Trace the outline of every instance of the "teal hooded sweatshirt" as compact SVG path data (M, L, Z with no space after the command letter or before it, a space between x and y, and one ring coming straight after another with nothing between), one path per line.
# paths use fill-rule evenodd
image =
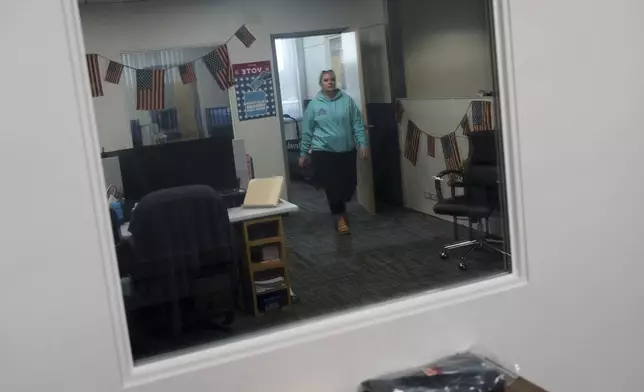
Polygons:
M355 150L357 145L361 147L367 147L367 142L363 120L359 109L351 97L345 94L341 90L337 90L335 97L329 100L321 91L308 105L303 120L303 130L301 144L301 155L307 155L310 151L347 152Z

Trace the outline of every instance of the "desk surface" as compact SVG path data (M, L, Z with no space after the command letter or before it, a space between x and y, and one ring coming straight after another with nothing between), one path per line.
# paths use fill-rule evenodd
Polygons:
M277 207L267 208L247 208L237 207L228 209L229 219L231 223L241 222L249 220L256 219L295 212L299 210L298 206L283 199ZM132 236L129 230L129 221L120 226L121 235L123 239L127 239Z

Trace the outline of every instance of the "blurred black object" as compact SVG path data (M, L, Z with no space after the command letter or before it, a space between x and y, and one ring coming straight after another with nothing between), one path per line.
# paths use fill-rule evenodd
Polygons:
M512 376L493 363L474 354L465 353L447 357L422 367L411 369L364 381L361 385L361 392L501 392L505 390L506 383Z

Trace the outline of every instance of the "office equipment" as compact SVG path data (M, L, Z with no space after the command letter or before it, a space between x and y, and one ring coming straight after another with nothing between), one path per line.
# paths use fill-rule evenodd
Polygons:
M460 259L459 268L466 269L465 260L474 250L485 247L499 253L510 256L510 254L491 245L489 238L489 218L495 210L499 210L499 168L497 164L496 131L481 131L470 133L469 138L470 146L467 162L463 170L444 170L434 177L438 201L433 208L435 213L445 215L468 218L470 230L470 239L446 245L440 257L447 258L449 250L465 247L470 247L469 251ZM457 196L452 191L452 197L444 198L442 188L443 177L450 174L457 174L463 177L462 181L449 184L453 187L463 187L464 195ZM485 230L486 238L474 239L472 227L472 222L483 223L485 220Z
M280 201L280 194L283 187L284 179L281 175L276 177L256 179L250 180L242 208L259 208L276 207Z
M128 200L139 200L147 194L158 190L187 185L206 185L222 193L236 190L238 186L231 140L227 138L211 137L206 138L154 146L148 146L119 151L118 153L125 196Z

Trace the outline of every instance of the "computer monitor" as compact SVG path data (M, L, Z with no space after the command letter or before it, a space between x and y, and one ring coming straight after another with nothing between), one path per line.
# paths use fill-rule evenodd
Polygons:
M148 193L158 190L185 185L207 185L220 192L224 193L239 188L234 163L233 147L230 138L222 137L211 137L202 139L170 143L162 145L140 147L121 151L118 153L125 198L129 200L139 200Z

